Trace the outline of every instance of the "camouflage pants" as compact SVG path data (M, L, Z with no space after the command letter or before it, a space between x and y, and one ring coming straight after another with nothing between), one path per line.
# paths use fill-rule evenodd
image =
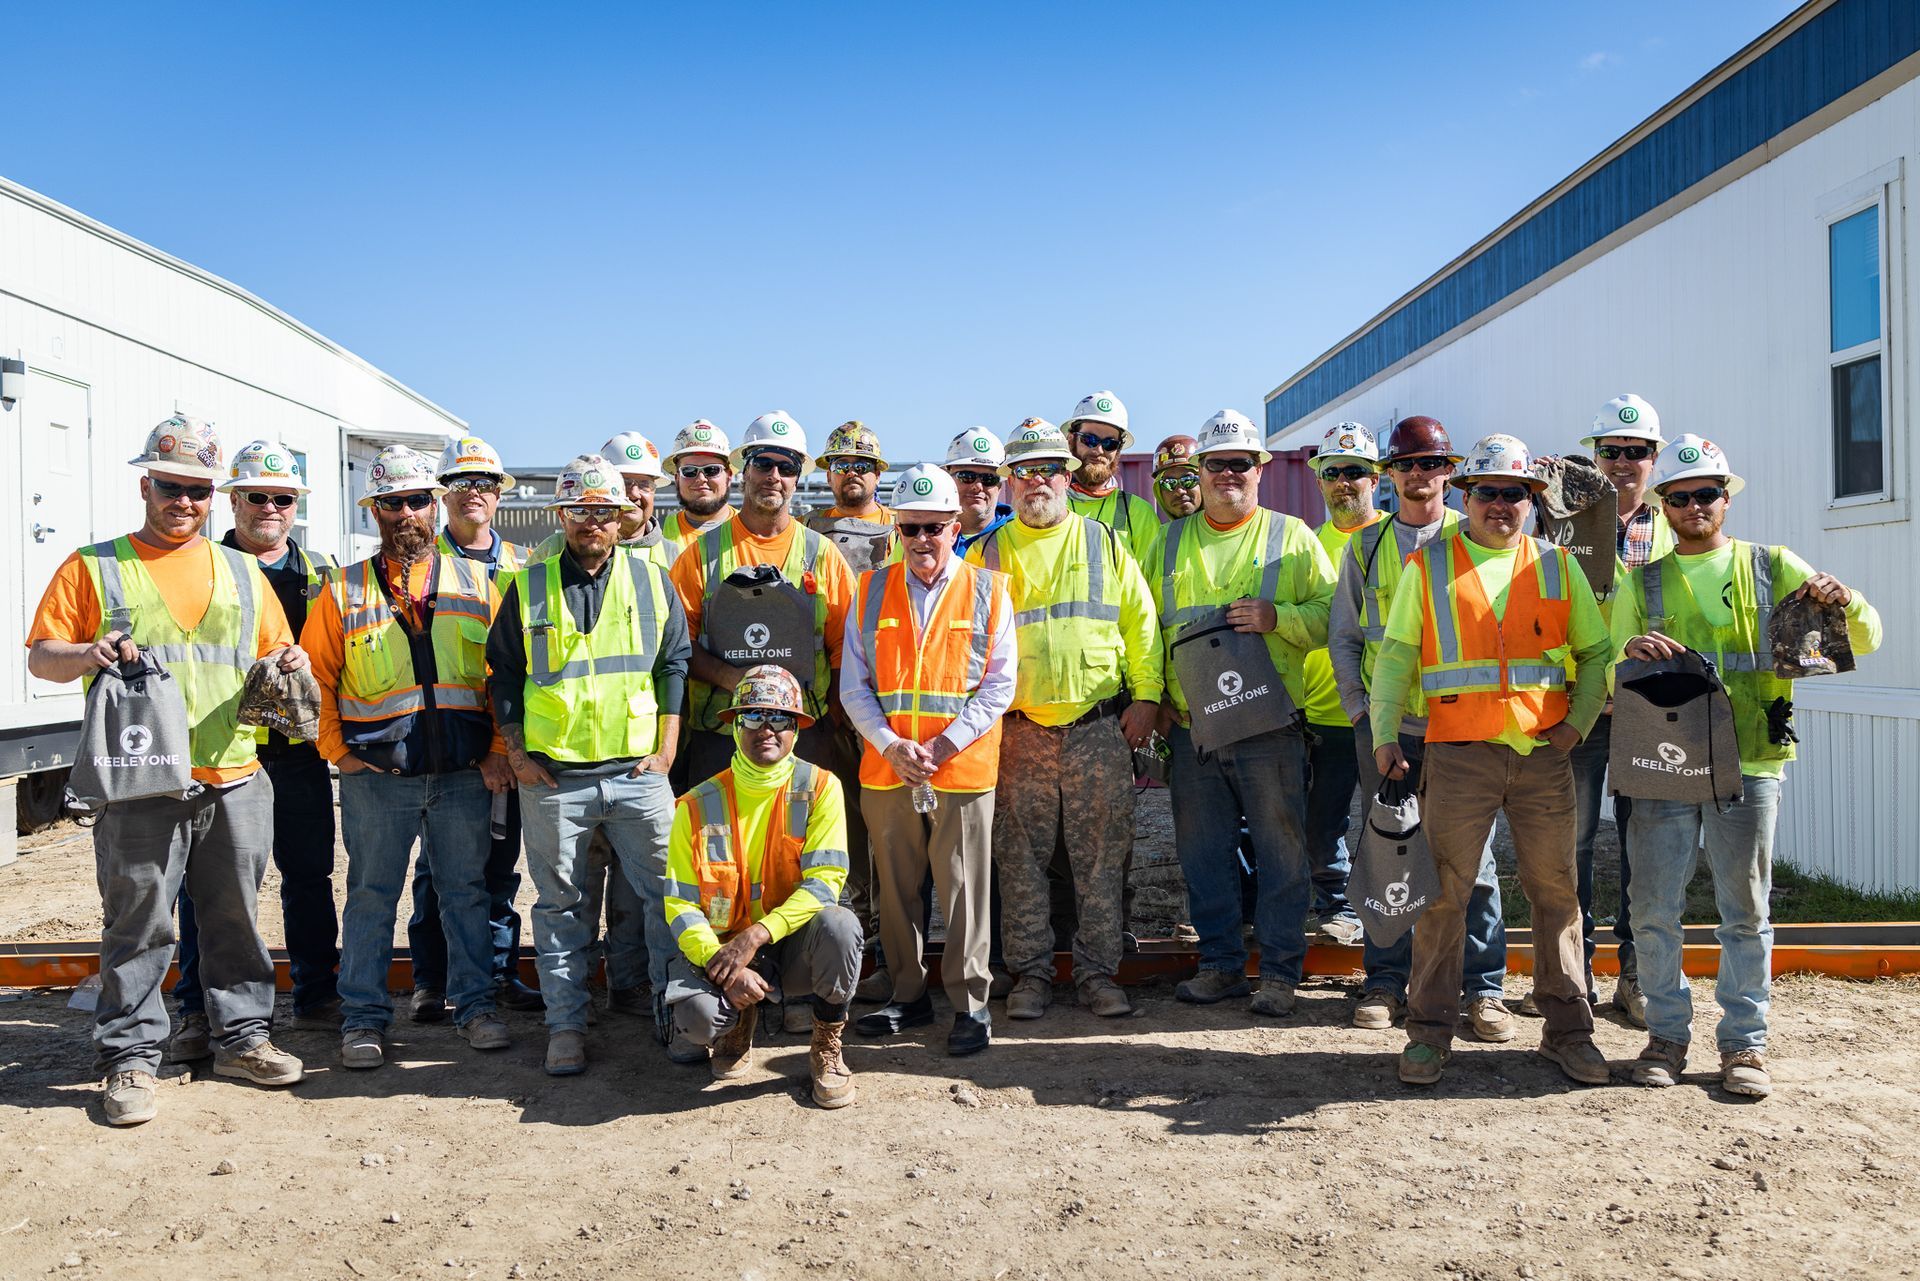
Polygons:
M1053 978L1054 937L1049 917L1048 867L1058 839L1065 837L1079 921L1072 944L1074 981L1117 974L1125 924L1123 898L1134 827L1133 765L1116 717L1104 716L1067 727L1046 728L1016 714L1004 718L993 826L993 860L1000 876L1003 951L1007 966L1015 975Z

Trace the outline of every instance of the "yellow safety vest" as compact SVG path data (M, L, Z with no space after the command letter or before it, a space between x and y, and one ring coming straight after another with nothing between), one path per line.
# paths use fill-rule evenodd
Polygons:
M1201 578L1197 561L1199 538L1186 539L1186 531L1207 518L1203 510L1174 520L1165 527L1160 552L1160 622L1163 640L1168 652L1186 625L1201 615L1246 595L1273 602L1279 583L1289 523L1296 518L1258 507L1252 517L1266 528L1250 530L1262 548L1258 561L1241 569L1238 584L1219 599L1197 599ZM1302 653L1285 643L1275 631L1263 637L1276 669L1285 681L1291 676L1297 686L1302 659L1291 656ZM1169 662L1166 675L1174 706L1184 714L1187 710L1186 697ZM1290 697L1304 692L1290 686ZM1251 581L1253 572L1258 573L1257 586Z
M686 552L704 558L705 574L702 592L703 609L699 643L706 647L708 607L723 580L741 567L733 540L734 521L702 533ZM826 596L816 587L812 593L816 646L814 678L803 692L803 706L808 715L818 720L826 715L830 668L825 639L828 606ZM702 682L690 681L691 729L727 734L730 730L719 713L732 705L732 692ZM790 543L785 562L780 567L782 575L794 586L803 588L815 571L825 539L818 533L801 525Z
M100 603L101 623L96 639L120 630L167 667L182 694L188 716L190 766L203 769L228 769L246 765L257 759L253 727L238 722L238 702L258 649L259 596L270 589L250 555L212 543L213 584L207 611L192 630L183 630L171 615L156 583L127 536L91 545L81 552Z
M1307 653L1304 671L1307 719L1310 723L1325 726L1349 726L1349 721L1342 707L1328 649L1323 646ZM1392 519L1388 514L1376 512L1370 523L1344 532L1330 519L1315 530L1316 536L1337 574L1340 559L1351 539L1362 530Z
M1095 498L1069 488L1067 496L1070 510L1103 524L1114 530L1122 548L1140 564L1143 572L1151 572L1149 558L1162 529L1162 521L1157 504L1117 486L1113 492Z
M702 533L730 522L736 513L732 505L726 505L708 522L697 525L687 519L684 511L676 511L662 522L662 541L665 547L668 567L683 552L694 544Z
M1361 572L1361 604L1360 621L1363 637L1362 671L1364 683L1370 691L1378 650L1385 636L1386 623L1405 562L1398 552L1397 540L1393 534L1393 517L1359 530L1349 541L1348 550ZM1437 543L1452 536L1461 522L1460 514L1447 508L1443 513L1440 530L1433 541ZM1415 690L1409 693L1408 715L1425 716L1424 698Z
M677 553L668 547L664 535L659 541L644 546L626 543L616 543L616 550L622 550L668 569ZM535 562L558 556L566 546L564 532L555 531L526 553L521 573Z
M1065 549L1068 570L1053 583L1039 583L1024 574L1009 571L1008 584L1013 607L1018 662L1014 708L1022 709L1050 704L1092 704L1116 695L1122 685L1125 642L1120 630L1119 584L1109 594L1109 582L1119 576L1122 567L1113 559L1126 554L1114 530L1089 517L1070 515L1068 536L1079 545ZM1002 570L1002 541L1011 521L976 544L986 569ZM1019 551L1015 548L1010 554L1017 569Z
M380 722L427 710L427 696L415 671L408 634L391 607L378 575L375 557L346 567L333 587L342 622L344 655L336 706L343 721ZM436 556L430 637L436 672L431 696L434 710L485 713L485 645L492 613L485 566L462 557L443 553Z
M527 677L523 688L526 748L562 762L594 762L643 757L657 750L659 714L653 675L674 591L663 567L626 549L616 548L604 572L609 576L599 614L591 631L581 633L563 600L559 556L532 561L523 569L518 585L519 612L527 651Z

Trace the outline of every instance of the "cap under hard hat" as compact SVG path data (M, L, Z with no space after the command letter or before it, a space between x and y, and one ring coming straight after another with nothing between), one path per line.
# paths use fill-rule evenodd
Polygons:
M1122 402L1109 389L1090 394L1080 400L1062 426L1062 432L1072 433L1081 422L1101 423L1117 428L1122 434L1122 450L1131 445L1128 411Z
M1581 440L1583 446L1592 447L1604 437L1622 437L1643 440L1659 446L1663 443L1659 416L1652 406L1638 395L1629 393L1614 398L1606 403L1594 417L1592 433Z
M1178 468L1196 469L1198 465L1193 455L1197 442L1193 436L1182 434L1176 434L1163 439L1155 449L1151 474L1156 477L1166 471Z
M835 457L849 457L866 458L876 462L883 472L887 467L877 436L859 420L850 420L830 433L816 461L824 463Z
M891 510L896 513L919 512L956 514L960 511L960 502L956 483L948 473L935 465L922 463L907 469L896 483L892 494Z
M1005 449L1005 461L998 469L1001 476L1010 476L1014 466L1030 462L1060 461L1070 473L1080 467L1080 461L1073 454L1061 429L1036 416L1024 420L1010 436Z
M804 430L790 414L777 410L757 417L750 423L740 444L731 451L729 459L734 471L742 470L749 455L763 448L776 448L795 454L800 464L800 474L803 478L814 469L814 460L809 456Z
M302 477L297 458L282 442L258 438L235 452L229 468L229 478L217 487L222 493L245 487L265 487L291 489L299 493L310 492Z
M366 491L358 501L358 506L371 507L380 498L401 493L425 491L437 497L448 491L437 479L433 462L413 449L403 446L391 445L381 449L368 469Z
M1380 461L1378 445L1372 433L1363 425L1350 421L1341 421L1328 429L1313 457L1316 468L1323 459L1346 458L1377 465Z
M554 496L546 507L553 509L578 505L607 506L630 510L637 506L627 497L621 475L612 461L600 454L584 454L576 457L561 470L556 478Z
M616 470L624 476L634 475L652 478L655 488L661 488L671 483L662 468L657 448L641 433L629 431L620 433L609 439L599 452L599 456L612 462Z
M997 470L1005 460L1005 448L997 435L983 427L974 427L955 436L948 446L944 466L981 467Z
M1263 465L1271 461L1272 455L1264 446L1264 439L1251 421L1236 411L1228 409L1217 411L1198 430L1196 447L1193 452L1195 459L1210 453L1227 452L1252 452L1256 457L1256 461Z
M450 443L442 452L436 474L437 479L444 481L454 476L473 474L498 476L502 488L513 487L515 480L505 469L498 452L480 437L467 436Z
M1454 464L1462 462L1462 455L1454 452L1446 429L1437 419L1424 415L1414 415L1403 419L1396 423L1389 437L1387 448L1383 461L1426 455L1444 455Z
M1519 480L1537 494L1547 486L1545 480L1535 473L1528 447L1515 436L1495 432L1474 443L1460 464L1450 483L1461 489L1469 488L1476 480L1487 479Z
M1677 481L1700 478L1724 478L1729 496L1737 494L1744 488L1744 479L1732 472L1723 451L1715 443L1696 434L1686 433L1667 443L1656 457L1650 484L1657 492Z
M734 689L732 703L718 713L722 718L730 720L744 710L756 709L788 712L796 716L799 728L810 726L814 719L804 711L800 686L795 677L784 668L773 664L760 664L747 669Z
M724 431L707 420L699 419L678 432L674 438L672 451L663 460L666 467L674 468L682 456L688 454L709 454L728 460L730 452L730 444Z
M167 474L218 482L226 477L218 436L212 424L198 418L176 414L162 421L149 432L142 453L129 461L131 465Z

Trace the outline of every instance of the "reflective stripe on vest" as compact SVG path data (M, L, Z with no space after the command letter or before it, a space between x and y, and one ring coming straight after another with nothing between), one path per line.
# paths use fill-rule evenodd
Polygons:
M495 560L491 562L468 556L451 542L447 532L443 529L436 539L435 546L440 553L481 566L490 580L500 573L515 574L528 563L528 549L507 540L493 531L497 546Z
M1772 548L1766 545L1750 544L1750 559L1757 613L1753 644L1765 645L1770 626L1772 603ZM1663 577L1664 557L1650 561L1643 569L1643 578L1646 616L1650 620L1667 618ZM1720 654L1719 667L1722 672L1772 672L1773 656L1769 647L1764 651L1746 651Z
M1571 588L1561 549L1536 538L1523 541L1515 552L1504 617L1499 614L1462 534L1456 534L1419 552L1428 590L1421 640L1421 688L1427 704L1429 742L1497 741L1511 723L1528 735L1565 718L1568 706L1566 660L1571 622Z
M1082 529L1085 546L1088 582L1085 597L1064 600L1016 612L1013 625L1018 629L1058 619L1075 618L1118 623L1120 616L1119 605L1108 603L1106 593L1110 528L1090 517L1078 516L1087 528ZM983 546L983 559L989 569L999 571L999 539L993 536Z
M615 550L601 608L590 632L580 633L565 605L559 556L534 561L523 570L517 594L528 656L524 727L528 749L565 762L593 762L648 756L658 748L658 707L653 676L673 589L659 565L630 550Z
M1176 606L1175 575L1180 564L1179 551L1188 522L1207 519L1202 511L1175 519L1166 528L1162 563L1161 626L1171 641L1177 630L1203 614L1229 602L1224 601L1183 606ZM1262 555L1262 572L1258 596L1272 602L1277 592L1287 525L1285 520L1262 508L1256 510L1259 518L1268 522Z
M336 702L341 718L356 721L382 721L425 710L426 698L414 668L408 636L376 578L375 561L371 558L344 569L335 593L342 619L344 656ZM433 700L436 709L481 712L486 710L484 645L492 614L487 579L479 563L441 553L429 631L436 667Z
M1432 546L1426 549L1430 616L1433 622L1439 667L1422 670L1421 686L1429 697L1463 691L1505 691L1521 689L1563 690L1567 681L1564 664L1506 660L1501 654L1473 656L1472 661L1463 660L1455 615L1454 580L1475 568L1458 535L1439 544L1442 558L1440 574L1433 573ZM1531 569L1535 574L1541 602L1570 601L1556 548L1541 539L1527 539L1534 547L1533 565L1524 564L1524 551L1517 553L1512 579L1516 583ZM1502 649L1506 632L1501 627Z
M740 857L741 832L732 768L697 785L687 795L695 884L667 881L665 894L700 904L700 914L684 912L669 924L676 940L703 919L722 937L737 932L785 902L795 890L805 890L825 907L838 901L833 889L806 874L823 867L848 868L849 860L845 850L805 850L804 841L813 805L825 777L813 764L796 759L792 776L774 800L775 808L767 826L758 875L749 881L748 863Z

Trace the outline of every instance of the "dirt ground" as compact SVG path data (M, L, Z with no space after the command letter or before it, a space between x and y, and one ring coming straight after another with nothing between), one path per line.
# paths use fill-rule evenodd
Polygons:
M889 1043L850 1039L859 1102L826 1114L807 1102L805 1039L766 1037L750 1077L724 1086L667 1061L643 1020L603 1014L585 1077L546 1078L538 1016L508 1014L517 1043L496 1055L474 1053L448 1028L398 1024L394 1064L367 1075L340 1070L329 1034L287 1031L276 1038L310 1064L307 1081L281 1093L169 1068L157 1121L123 1132L102 1123L83 1014L61 992L11 993L0 1014L0 1276L584 1278L661 1271L717 1278L1269 1277L1288 1267L1330 1278L1898 1277L1920 1271L1920 1229L1903 1200L1916 1175L1920 1109L1905 1030L1920 1022L1920 982L1844 983L1795 976L1775 985L1772 1100L1736 1102L1716 1090L1703 1060L1675 1090L1572 1086L1532 1050L1540 1025L1527 1019L1509 1046L1463 1044L1440 1087L1409 1090L1392 1073L1402 1034L1351 1030L1349 981L1314 981L1288 1021L1254 1020L1243 1004L1184 1007L1164 984L1136 989L1137 1015L1107 1022L1061 1002L1039 1023L998 1022L994 1047L971 1060L944 1055L944 1020ZM67 827L30 840L31 855L0 873L0 938L90 937L99 928L87 836ZM1166 811L1150 804L1140 815L1148 899ZM1618 1064L1635 1054L1645 1034L1603 1021L1598 1042ZM1711 984L1695 984L1695 1045L1713 1046ZM278 908L269 885L261 925L277 940Z

